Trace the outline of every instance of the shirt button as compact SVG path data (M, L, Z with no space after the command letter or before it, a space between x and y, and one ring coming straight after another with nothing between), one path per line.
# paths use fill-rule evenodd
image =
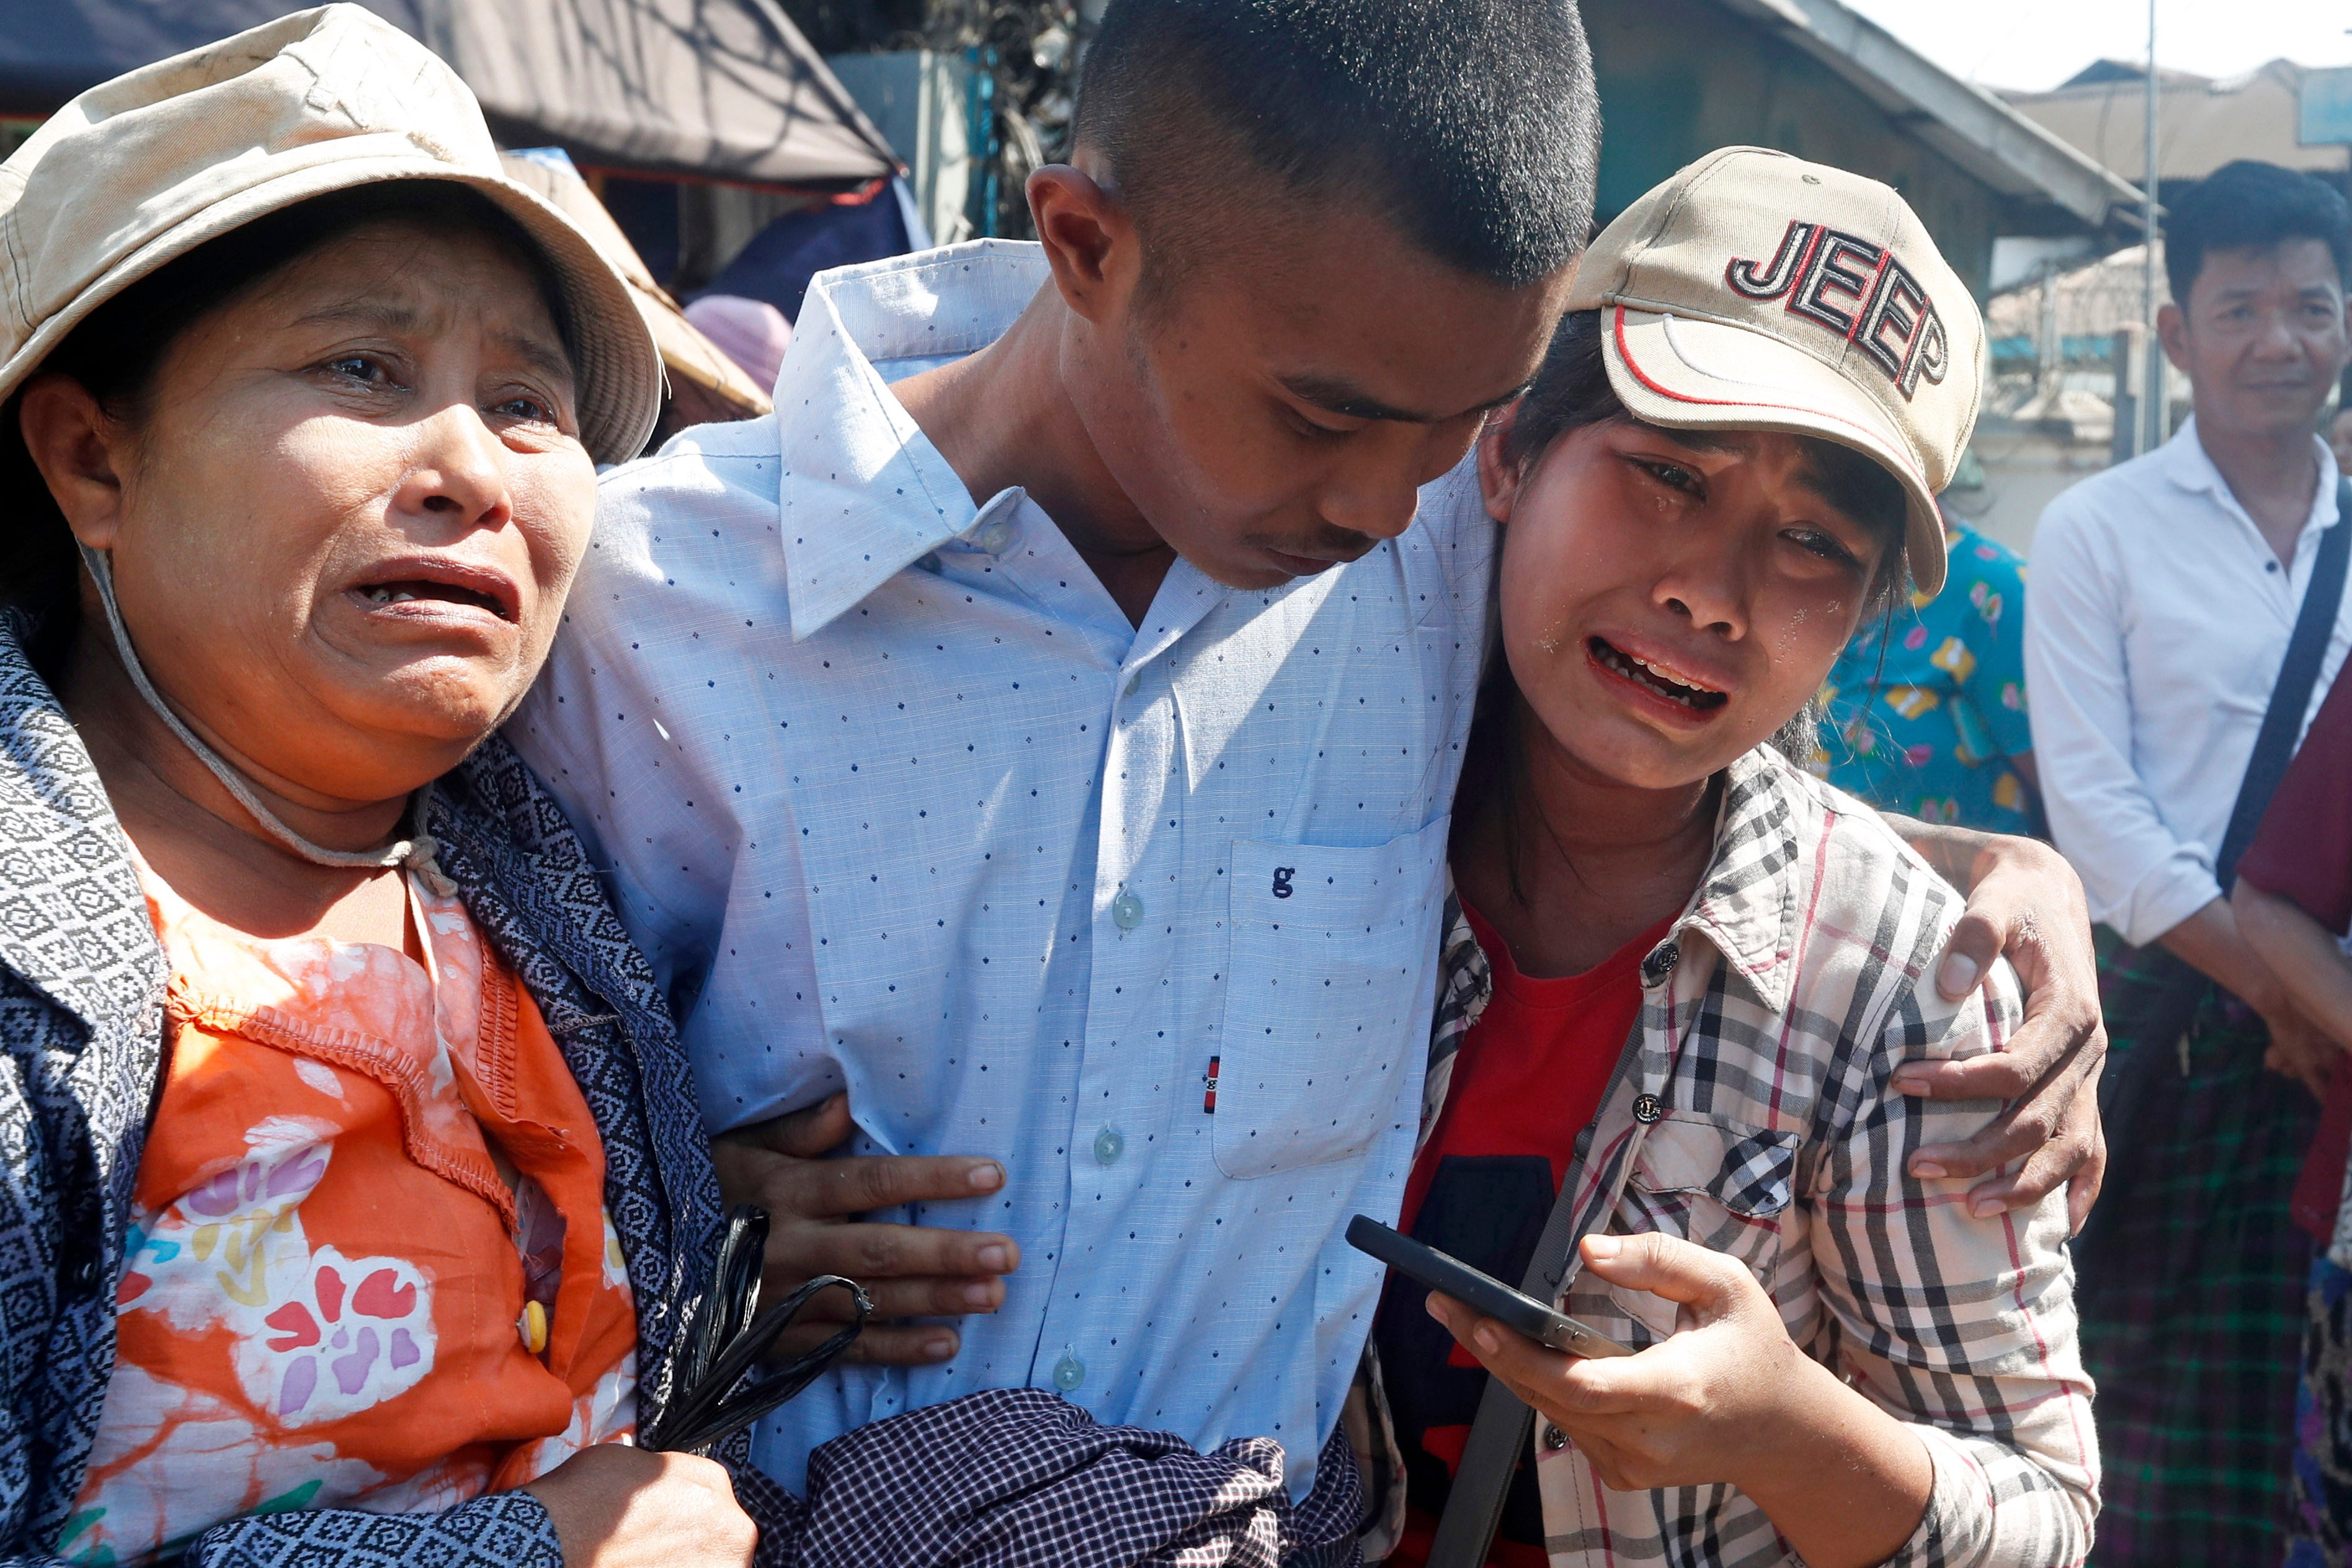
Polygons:
M1057 1390L1066 1394L1075 1390L1083 1383L1086 1373L1085 1363L1073 1354L1066 1352L1053 1369L1052 1381Z
M1114 1128L1106 1127L1097 1133L1093 1145L1094 1154L1098 1163L1108 1167L1118 1163L1124 1151L1124 1136Z
M1567 1447L1568 1437L1564 1431L1556 1425L1547 1422L1542 1436L1543 1446L1547 1450L1558 1451Z
M1132 930L1140 923L1144 913L1143 902L1133 892L1122 892L1114 899L1111 905L1111 914L1116 924L1122 930Z
M549 1317L545 1307L538 1300L526 1301L523 1311L517 1321L519 1337L525 1350L532 1355L543 1354L549 1341Z
M1643 984L1654 986L1662 983L1678 963L1680 953L1678 943L1670 939L1654 949L1643 959L1641 968Z
M975 542L981 549L992 554L1002 554L1011 543L1013 531L1010 525L1002 521L994 521L983 526L975 536Z
M1633 1114L1637 1121L1644 1125L1654 1124L1662 1119L1665 1108L1662 1100L1654 1094L1645 1092L1637 1096L1633 1105Z

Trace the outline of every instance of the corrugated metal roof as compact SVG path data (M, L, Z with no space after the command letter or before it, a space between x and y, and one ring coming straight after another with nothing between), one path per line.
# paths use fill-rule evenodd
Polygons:
M1727 8L1764 26L1829 68L1914 134L1990 187L2007 195L2053 203L2095 228L2119 218L2136 225L2140 192L2118 174L1989 92L1964 82L1836 0L1718 0Z

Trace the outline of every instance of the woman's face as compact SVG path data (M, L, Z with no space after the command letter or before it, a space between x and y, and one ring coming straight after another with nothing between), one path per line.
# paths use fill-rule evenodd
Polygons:
M110 551L121 608L150 675L174 707L243 765L339 800L389 798L442 773L493 729L519 700L542 662L593 523L595 469L577 434L571 362L531 272L491 239L394 220L364 226L320 248L184 331L163 358L138 426L97 438L117 482L113 501L85 485L59 500L81 541Z
M1811 699L1856 624L1882 549L1867 530L1824 500L1799 440L1780 433L1671 431L1621 419L1562 434L1524 476L1504 465L1500 429L1487 434L1480 456L1489 510L1507 524L1499 595L1504 647L1519 689L1564 752L1602 777L1632 787L1669 788L1703 781L1775 732Z

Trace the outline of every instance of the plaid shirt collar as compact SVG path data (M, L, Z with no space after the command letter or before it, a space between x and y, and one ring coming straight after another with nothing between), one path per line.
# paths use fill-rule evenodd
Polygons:
M1773 763L1760 751L1743 754L1727 769L1713 857L1698 890L1665 942L1678 944L1694 931L1707 938L1768 1010L1778 1014L1788 1007L1795 978L1799 847L1790 803L1775 777ZM1655 950L1644 968L1645 980L1673 963Z

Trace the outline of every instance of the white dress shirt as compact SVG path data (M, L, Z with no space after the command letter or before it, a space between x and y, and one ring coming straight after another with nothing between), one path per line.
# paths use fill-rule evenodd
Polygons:
M2336 520L2337 466L2326 445L2315 439L2321 482L2288 566L2284 568L2200 445L2193 418L2162 448L2076 484L2047 507L2035 539L2026 610L2026 658L2035 762L2054 839L2085 882L2092 915L2137 944L2153 941L2221 895L2213 867L2315 561L2317 535ZM2352 595L2346 595L2304 721L2306 726L2352 646Z
M615 903L678 1004L707 1123L715 1131L807 1104L846 1084L863 1152L993 1155L1010 1174L1000 1195L887 1217L1012 1233L1024 1250L1002 1311L964 1321L961 1353L942 1367L840 1370L763 1424L761 1462L796 1488L813 1447L857 1425L988 1386L1054 1386L1105 1420L1172 1430L1202 1447L1246 1435L1281 1441L1300 1492L1339 1415L1373 1310L1381 1269L1340 1239L1352 1213L1394 1217L1411 1161L1432 1006L1450 800L1474 704L1494 544L1469 464L1423 491L1414 528L1351 565L1264 592L1226 590L1180 560L1135 627L1037 505L1016 488L976 504L887 384L992 342L1048 276L1034 245L982 242L824 274L811 288L767 419L695 430L603 480L598 531L546 674L508 730L611 873Z

